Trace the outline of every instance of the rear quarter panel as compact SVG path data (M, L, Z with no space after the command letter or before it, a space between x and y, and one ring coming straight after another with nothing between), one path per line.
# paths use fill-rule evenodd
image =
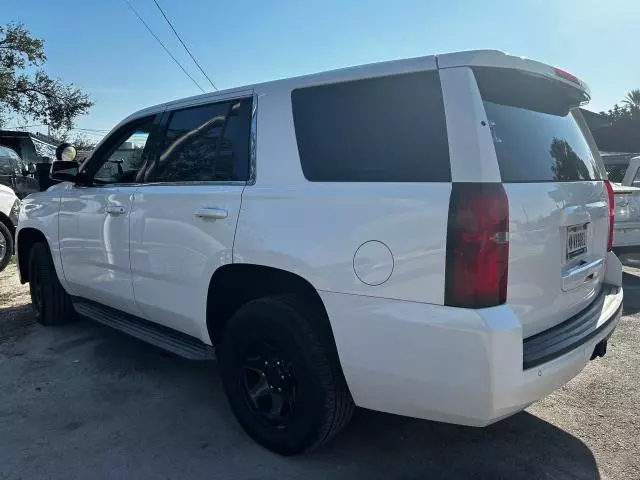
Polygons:
M290 271L303 277L319 290L442 304L444 297L444 279L447 215L451 183L360 183L308 182L302 173L294 129L291 101L291 89L300 86L283 83L258 93L258 106L256 183L244 189L233 253L234 262L270 266ZM391 275L380 285L370 285L360 280L354 270L354 256L360 246L371 240L384 244L391 252L391 256L366 259L359 265L368 275L385 277L381 272L387 272ZM433 62L424 68L435 68Z
M451 187L450 183L428 184L357 184L309 183L303 185L246 187L244 194L234 249L234 261L277 267L297 274L306 279L318 290L356 294L442 304L444 296L444 277L447 218L446 214ZM373 259L366 265L360 265L358 271L367 271L372 277L389 279L378 285L370 285L360 280L354 269L354 256L361 245L371 241L382 242L391 252L391 256Z

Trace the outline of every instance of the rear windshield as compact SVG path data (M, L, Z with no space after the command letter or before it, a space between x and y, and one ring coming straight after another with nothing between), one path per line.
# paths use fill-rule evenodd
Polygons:
M447 182L451 181L448 143L440 79L437 70L390 76L295 89L292 93L292 102L295 131L303 174L309 181L326 182Z
M508 70L488 69L476 69L475 73L491 131L503 182L566 182L604 179L605 174L601 162L585 136L590 134L584 127L577 105L579 101L577 89L568 88L561 83Z

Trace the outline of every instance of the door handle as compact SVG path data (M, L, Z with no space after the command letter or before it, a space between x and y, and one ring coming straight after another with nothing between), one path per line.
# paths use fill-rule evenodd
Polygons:
M107 214L114 215L121 215L125 214L127 210L124 206L114 205L108 205L105 210Z
M207 220L208 218L213 220L218 219L223 219L227 218L228 214L227 210L218 208L206 207L202 207L195 211L193 215L198 218Z

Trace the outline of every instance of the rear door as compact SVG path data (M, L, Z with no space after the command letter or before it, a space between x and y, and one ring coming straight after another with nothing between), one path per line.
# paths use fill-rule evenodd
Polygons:
M587 97L583 90L552 79L511 69L475 68L474 72L479 88L492 137L501 177L508 198L510 219L508 287L507 302L515 310L523 325L523 333L526 337L547 329L567 319L586 307L599 292L604 272L609 228L607 191L603 179L607 178L594 143L577 107Z
M144 168L143 183L135 194L134 208L131 214L131 262L135 300L147 318L198 338L206 339L206 307L209 284L215 269L232 261L232 250L243 190L249 177L249 146L252 97L244 97L166 111L165 131L156 155Z

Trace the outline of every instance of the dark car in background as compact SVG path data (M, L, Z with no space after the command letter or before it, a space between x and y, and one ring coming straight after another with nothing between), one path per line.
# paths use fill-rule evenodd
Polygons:
M14 150L26 164L50 163L55 157L55 151L59 142L52 138L43 134L19 131L7 130L0 130L0 145L8 147Z
M40 188L38 180L35 178L36 170L35 165L25 163L17 153L12 149L4 146L0 146L0 184L10 187L20 199L32 193L38 192Z
M0 182L14 189L20 199L28 194L48 188L52 183L49 178L50 163L55 157L55 152L58 142L54 139L44 134L9 130L0 130L0 146L7 147L17 154L25 167L24 172L21 168L19 173L27 172L26 175L15 175L16 170L14 170L14 184L9 183L7 179L0 177Z

